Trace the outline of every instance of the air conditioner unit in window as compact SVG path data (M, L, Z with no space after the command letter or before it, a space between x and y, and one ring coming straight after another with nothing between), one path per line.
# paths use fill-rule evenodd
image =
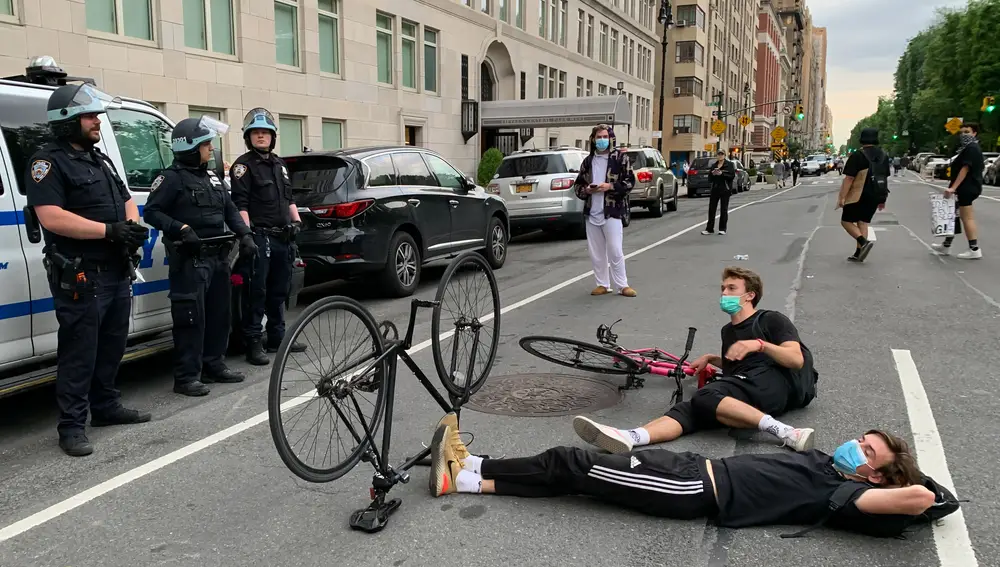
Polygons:
M682 89L679 87L675 87L674 90L674 95L676 96L680 96L681 94Z
M687 27L688 23L687 21L679 21L676 23L676 27L680 28Z

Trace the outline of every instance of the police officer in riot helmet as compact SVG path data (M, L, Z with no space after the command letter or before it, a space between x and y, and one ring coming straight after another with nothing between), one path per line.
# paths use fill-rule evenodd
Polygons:
M284 307L289 293L294 259L294 243L301 221L292 197L291 185L287 168L283 160L273 153L276 144L277 130L273 116L265 108L254 108L244 117L243 136L248 151L236 160L230 170L232 198L245 222L251 227L259 252L255 258L243 265L244 276L249 278L248 293L244 295L242 319L247 361L257 366L270 363L264 351L275 353L285 334ZM305 346L294 342L290 347L291 352L304 352ZM267 319L266 344L261 321L266 313Z
M244 381L244 376L227 368L224 358L229 336L230 314L230 259L234 244L239 240L242 255L251 256L258 251L249 229L240 216L221 180L207 167L213 152L212 139L226 133L228 126L205 116L200 119L190 118L180 121L172 132L171 147L174 154L174 162L154 180L144 213L146 222L164 233L169 262L170 296L175 350L174 392L189 396L203 396L211 392L205 383L235 383Z
M138 223L139 211L109 158L95 146L100 142L101 114L121 103L88 84L62 86L52 93L48 102L48 123L56 139L32 155L26 175L27 200L42 227L45 239L44 260L50 283L58 329L56 396L60 412L58 427L60 447L70 456L85 456L94 452L85 431L89 403L92 427L148 422L151 414L122 407L115 381L128 336L131 310L131 289L137 252L148 236L148 229Z

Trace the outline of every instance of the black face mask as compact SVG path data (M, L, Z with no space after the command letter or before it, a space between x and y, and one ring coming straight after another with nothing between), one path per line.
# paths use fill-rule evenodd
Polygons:
M175 159L178 163L187 167L204 169L207 168L207 163L202 163L200 153L199 151L194 151L181 154L175 154Z

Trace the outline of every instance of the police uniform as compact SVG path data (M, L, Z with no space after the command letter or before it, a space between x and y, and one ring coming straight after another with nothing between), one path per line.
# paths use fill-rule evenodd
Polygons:
M244 137L249 151L238 158L230 169L233 202L239 210L247 212L259 252L254 260L248 260L242 268L249 280L248 293L244 296L242 320L244 337L247 344L247 361L259 365L269 363L263 351L276 352L285 334L284 308L290 289L294 257L294 237L299 227L292 225L290 208L294 203L288 170L283 160L272 152L262 153L254 149L249 140L250 130L267 129L272 133L270 150L274 148L277 132L270 114L264 109L255 109L248 113L244 126ZM298 353L305 350L304 345L294 344L291 350ZM261 320L267 314L266 344Z
M175 161L155 179L144 212L144 218L150 225L163 231L169 259L170 298L173 321L173 335L175 348L174 391L185 395L198 396L210 393L204 382L241 382L245 377L226 368L224 357L228 342L230 318L230 257L235 239L212 243L204 243L199 241L230 235L226 226L238 237L248 236L250 231L241 218L222 182L205 164L200 164L197 143L187 152L175 152ZM177 131L196 119L185 119L175 129L175 142ZM209 140L215 136L213 132L205 135Z
M55 206L88 220L106 224L105 239L78 239L54 233L42 224L45 241L45 260L58 328L56 396L60 412L58 427L61 448L71 456L85 456L94 450L84 434L89 404L92 426L145 422L150 419L150 414L122 408L115 380L128 338L131 309L131 261L149 230L126 219L126 204L132 198L109 160L81 130L80 116L104 113L104 107L97 97L98 91L87 85L67 85L55 91L49 100L49 122L58 140L44 146L31 157L25 181L28 206L34 207Z

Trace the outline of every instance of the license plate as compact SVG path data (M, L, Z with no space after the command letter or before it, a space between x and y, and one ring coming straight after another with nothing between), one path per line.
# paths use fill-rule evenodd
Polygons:
M516 193L528 193L532 192L532 185L530 184L520 184L516 186Z

